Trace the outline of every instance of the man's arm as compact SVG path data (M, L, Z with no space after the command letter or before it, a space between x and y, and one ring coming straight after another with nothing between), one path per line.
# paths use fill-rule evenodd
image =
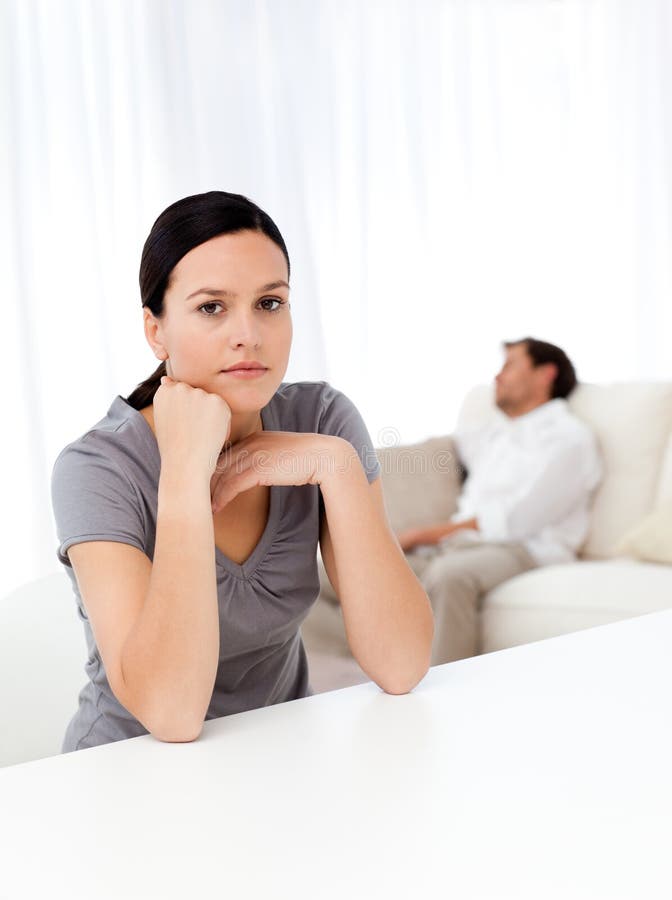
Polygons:
M598 483L598 461L593 448L583 441L572 440L568 443L551 445L546 453L540 454L537 466L517 489L506 496L481 505L477 511L480 531L484 540L494 541L523 540L537 534L544 528L563 519L582 504L587 502L591 491ZM587 465L587 456L592 456L591 465Z
M484 540L493 541L522 540L537 534L544 528L568 515L579 505L587 501L591 492L599 481L602 467L594 446L588 442L573 439L568 443L554 443L538 456L537 465L526 480L508 494L478 505L474 517L458 522L445 522L419 529L411 529L398 536L402 549L406 550L418 544L434 544L458 530L471 528L479 531Z
M468 529L479 531L478 519L475 517L457 522L449 521L426 527L405 530L398 535L400 546L406 551L417 545L424 544L436 544L442 539L458 531Z

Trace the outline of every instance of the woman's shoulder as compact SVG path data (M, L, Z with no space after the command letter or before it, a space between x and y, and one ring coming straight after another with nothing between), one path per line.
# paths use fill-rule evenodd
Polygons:
M318 426L326 407L341 393L325 380L312 381L304 380L293 382L282 382L278 388L269 404L275 415L278 429L283 430L308 431L319 431Z
M147 512L147 499L155 474L153 457L148 458L142 447L143 434L142 427L148 428L141 416L138 423L131 417L127 419L123 410L115 400L104 417L65 446L56 457L51 471L51 490L52 508L59 542L57 553L59 561L69 567L67 552L70 546L83 540L117 540L132 544L149 555L148 538L150 522Z
M127 478L137 464L146 466L151 456L151 442L148 438L151 430L139 412L128 405L121 396L117 395L102 418L64 446L55 458L52 468L52 481L61 473L66 473L69 478L79 472L102 470L120 470Z
M277 389L273 398L282 400L320 398L324 393L334 389L326 380L302 380L300 381L286 382L282 382Z

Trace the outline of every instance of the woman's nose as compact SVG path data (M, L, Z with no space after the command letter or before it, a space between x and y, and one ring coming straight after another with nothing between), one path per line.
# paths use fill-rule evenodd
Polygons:
M253 313L242 313L231 318L230 341L236 345L244 345L257 346L260 342L260 330Z

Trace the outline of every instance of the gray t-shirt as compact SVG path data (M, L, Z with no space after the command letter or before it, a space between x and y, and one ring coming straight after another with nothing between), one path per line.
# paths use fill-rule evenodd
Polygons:
M319 527L325 509L318 485L271 485L268 523L256 547L241 566L215 548L220 637L220 655L215 684L205 720L312 695L305 650L299 629L319 593L317 562ZM98 540L117 541L134 545L152 560L155 546L160 453L153 431L141 414L117 394L105 417L60 452L53 466L51 481L52 502L59 543L57 554L72 583L88 649L85 671L89 679L79 694L79 707L67 727L61 752L68 752L149 733L146 728L119 703L110 687L66 550L75 543ZM282 383L261 414L264 430L329 434L347 439L358 452L369 483L380 474L380 465L363 418L350 399L325 381Z

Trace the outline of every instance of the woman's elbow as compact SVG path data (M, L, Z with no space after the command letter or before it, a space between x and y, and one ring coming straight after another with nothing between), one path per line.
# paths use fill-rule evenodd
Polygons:
M181 743L192 742L198 739L203 729L204 722L201 721L193 725L180 727L163 727L150 729L152 734L157 740L162 742L175 743Z
M425 666L421 674L410 679L393 681L381 686L385 693L397 695L410 693L425 677L429 670L429 666Z
M411 692L424 678L427 674L431 666L431 658L432 642L430 641L425 653L423 655L423 660L422 665L418 666L411 670L400 671L399 667L392 677L386 680L385 683L380 685L385 692L391 694L403 694Z
M196 733L191 733L187 735L173 735L153 732L155 738L161 742L176 743L181 743L192 742L198 739L201 733L201 729Z

